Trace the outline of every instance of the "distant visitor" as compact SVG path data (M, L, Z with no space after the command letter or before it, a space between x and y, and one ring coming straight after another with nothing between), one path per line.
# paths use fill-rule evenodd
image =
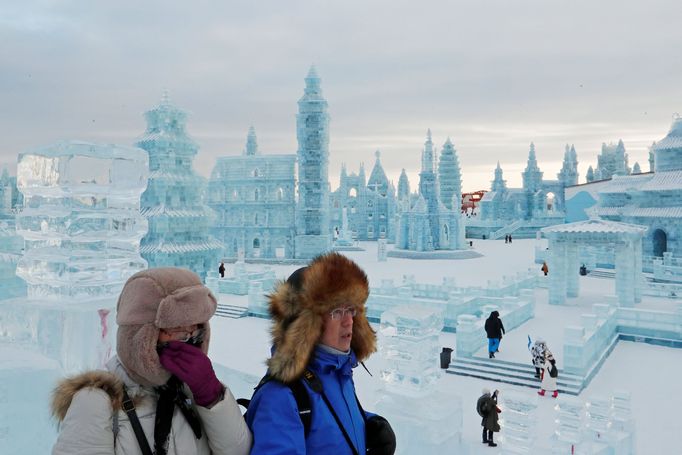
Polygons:
M488 344L489 358L495 358L495 353L499 352L499 346L502 338L502 334L506 334L504 326L499 316L499 311L492 311L484 326L488 340Z

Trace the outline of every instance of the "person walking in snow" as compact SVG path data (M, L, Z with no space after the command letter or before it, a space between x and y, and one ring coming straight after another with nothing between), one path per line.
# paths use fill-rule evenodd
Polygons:
M246 420L254 435L254 442L251 455L272 454L379 454L392 455L395 450L395 436L390 425L384 418L364 411L357 399L353 379L353 368L366 359L376 350L376 336L366 317L365 303L370 293L366 274L355 262L338 253L329 253L313 259L309 265L295 271L286 281L278 283L269 298L269 311L272 318L273 353L268 362L268 372L256 389L247 409ZM305 401L308 407L303 410L298 403Z
M225 270L225 266L223 261L222 260L219 267L219 271L218 269L221 278L224 278Z
M552 398L557 398L558 394L557 380L558 374L558 370L556 366L556 362L552 354L548 352L543 368L541 376L542 381L540 390L538 392L539 395L544 396L546 391L552 391Z
M495 353L499 351L500 342L502 338L502 334L506 333L498 311L492 311L484 326L488 340L488 344L489 358L495 358Z
M546 276L548 275L548 266L546 262L547 261L543 261L543 265L542 265L541 269L543 272L545 277Z
M110 359L104 371L89 371L61 381L53 394L52 411L60 423L60 433L52 451L53 455L87 454L224 455L247 455L251 447L252 437L230 390L218 380L207 355L210 337L209 320L216 311L217 300L194 272L178 268L156 268L135 273L124 285L117 304L117 355Z
M538 337L531 347L532 362L536 370L535 377L540 379L543 366L544 368L545 358L548 352L550 355L551 353L547 347L545 340L542 338Z
M489 389L484 388L477 402L477 412L482 418L481 424L483 428L482 433L482 443L494 447L498 446L493 439L493 434L500 431L499 418L499 414L501 411L497 405L498 390L496 390L491 394Z

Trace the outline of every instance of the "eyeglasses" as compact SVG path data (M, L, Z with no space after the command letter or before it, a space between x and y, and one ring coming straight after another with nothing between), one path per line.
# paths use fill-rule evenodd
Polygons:
M337 308L333 310L329 313L331 317L332 320L337 320L341 319L347 315L350 315L351 317L355 317L357 313L357 309L353 307L348 307L346 308Z
M194 344L199 344L203 341L204 331L203 327L194 325L192 326L164 329L159 330L173 341L179 341Z

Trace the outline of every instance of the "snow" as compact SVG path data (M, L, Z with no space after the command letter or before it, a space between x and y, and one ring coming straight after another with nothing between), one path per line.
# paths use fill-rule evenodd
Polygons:
M678 431L677 415L681 402L674 387L682 371L682 350L646 344L620 341L596 376L578 398L584 401L595 395L609 397L614 390L628 390L632 397L632 408L636 423L636 453L669 453L682 445L682 432ZM474 240L474 248L485 256L464 260L428 260L414 261L392 258L385 262L377 261L376 243L368 242L360 244L365 250L344 253L358 262L367 272L371 286L380 286L381 279L392 278L398 282L404 273L414 275L416 282L442 283L444 277L454 276L458 285L481 285L529 268L540 271L532 256L536 240L516 240L511 244L489 240ZM591 312L591 304L604 302L604 296L615 294L614 280L587 277L580 277L580 297L568 299L565 306L548 305L546 289L536 289L536 314L534 318L506 335L502 341L498 359L530 363L530 356L527 350L527 336L544 338L557 359L558 368L562 367L563 327L579 323L581 314ZM218 363L251 375L256 382L265 372L265 361L270 353L269 320L257 318L228 319L213 318L210 357ZM470 453L498 453L504 446L503 437L498 437L501 445L494 450L480 443L480 418L475 411L475 403L483 387L500 390L502 403L505 393L534 395L533 389L444 373L437 386L443 392L453 392L463 398L463 442L470 445ZM374 354L366 364L373 377L360 368L354 372L358 395L366 409L372 410L383 385L378 377L383 364L378 354ZM549 397L540 397L537 412L536 440L545 453L550 452L550 438L555 428L555 400ZM680 304L673 301L644 296L637 308L671 310ZM220 295L221 302L247 307L247 297ZM273 265L276 275L282 279L299 267L295 265ZM456 334L440 333L440 344L445 347L455 347ZM484 347L477 355L487 354Z

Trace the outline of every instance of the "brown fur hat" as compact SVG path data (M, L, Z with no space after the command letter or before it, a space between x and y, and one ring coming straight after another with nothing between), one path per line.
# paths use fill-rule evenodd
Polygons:
M273 320L272 335L275 351L268 363L270 375L283 382L290 382L301 376L323 331L324 315L339 307L355 307L357 312L353 322L353 331L351 346L359 361L363 361L376 350L376 335L366 318L365 303L369 294L369 286L366 274L356 263L343 255L334 252L319 256L311 261L309 265L294 272L287 281L278 282L273 292L269 297L269 311Z
M208 321L216 311L217 301L209 289L203 285L199 276L189 270L177 268L153 268L136 273L128 279L118 299L116 320L118 325L117 340L117 353L120 361L131 378L142 385L151 386L165 385L171 374L161 366L156 348L160 329L199 324L204 324L205 334L201 349L207 354L210 337L210 329Z

